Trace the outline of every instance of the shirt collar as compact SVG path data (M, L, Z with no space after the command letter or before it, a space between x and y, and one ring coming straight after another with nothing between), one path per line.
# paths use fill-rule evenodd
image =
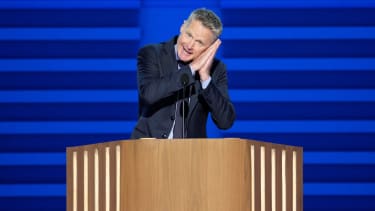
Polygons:
M181 59L178 57L177 48L177 44L175 44L174 47L175 51L176 61L179 61Z

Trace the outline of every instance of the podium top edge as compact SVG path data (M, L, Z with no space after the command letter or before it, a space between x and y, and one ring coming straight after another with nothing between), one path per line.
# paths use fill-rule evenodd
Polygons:
M269 142L250 139L236 138L197 138L175 139L165 139L147 138L144 138L140 139L118 140L100 142L92 144L66 147L66 150L74 150L80 148L89 148L97 146L97 147L101 146L102 147L107 147L129 143L143 143L162 142L160 143L167 142L176 143L197 142L244 142L256 145L263 146L271 147L271 146L275 147L279 147L289 149L303 150L303 146L297 146L287 145Z

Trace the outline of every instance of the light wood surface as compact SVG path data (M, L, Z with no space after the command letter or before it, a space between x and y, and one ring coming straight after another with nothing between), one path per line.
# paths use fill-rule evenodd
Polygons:
M67 211L90 209L88 210L123 211L265 211L271 211L273 207L281 211L286 208L290 211L303 211L302 186L302 148L243 139L187 139L163 140L155 139L119 141L67 148ZM88 188L90 192L95 191L95 185L99 188L99 193L87 193L89 201L85 201L84 176L85 163L83 158L86 152L88 156ZM95 173L94 157L95 151L98 151L99 171L99 178L95 178ZM99 194L99 202L95 202L94 198L95 194ZM272 162L271 151L274 150L275 161ZM272 201L272 190L275 190L274 197L277 201ZM73 183L77 183L77 191L73 187ZM271 171L274 171L275 178L273 178ZM293 190L297 196L293 198ZM75 165L78 169L73 169ZM97 180L99 184L94 184ZM75 171L77 175L73 175Z

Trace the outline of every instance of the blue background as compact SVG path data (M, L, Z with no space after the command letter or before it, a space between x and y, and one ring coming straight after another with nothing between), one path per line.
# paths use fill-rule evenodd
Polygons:
M122 0L93 1L53 0L49 1L31 0L0 0L0 210L65 210L65 147L128 138L137 118L136 65L136 53L141 45L168 40L179 31L179 27L192 9L203 6L214 10L220 15L224 24L223 41L219 56L227 64L230 94L237 111L237 120L231 130L219 131L209 122L209 137L241 137L304 147L304 210L375 210L375 2L355 0L207 0L203 1L143 0Z

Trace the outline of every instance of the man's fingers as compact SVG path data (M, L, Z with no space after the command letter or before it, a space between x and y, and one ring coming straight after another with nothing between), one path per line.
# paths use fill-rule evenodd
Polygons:
M210 46L194 61L193 62L193 67L197 69L201 69L203 67L208 65L205 64L210 63L211 63L221 43L221 41L222 40L218 39Z
M222 43L220 39L218 38L215 42L216 45L219 46L220 46L221 42Z
M218 39L206 50L211 51L213 51L215 54L221 44L221 40L219 39Z
M219 39L218 39L212 44L211 48L212 47L217 49L221 44L221 40Z

